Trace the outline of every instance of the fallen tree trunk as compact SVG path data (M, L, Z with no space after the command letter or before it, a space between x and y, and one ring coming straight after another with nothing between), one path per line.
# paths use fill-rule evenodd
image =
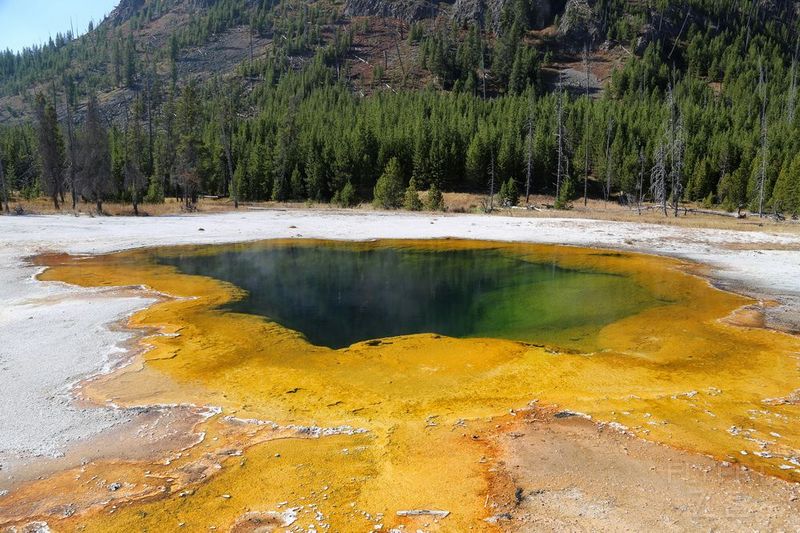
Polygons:
M706 209L701 209L687 208L683 210L687 213L705 214L709 215L722 216L731 218L735 218L739 219L746 218L746 214L742 213L725 212Z
M443 510L428 510L422 509L420 510L405 510L397 511L397 515L402 517L415 516L432 516L440 518L444 518L449 516L450 512Z

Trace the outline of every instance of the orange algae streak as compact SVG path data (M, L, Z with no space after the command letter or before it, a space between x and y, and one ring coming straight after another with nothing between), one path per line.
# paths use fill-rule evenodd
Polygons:
M131 327L157 328L162 334L144 339L151 348L136 364L85 386L82 393L98 402L111 400L120 405L175 403L220 406L224 417L330 429L319 438L241 439L242 455L219 462L219 468L190 494L166 490L160 496L115 509L69 517L65 523L100 531L125 531L182 525L190 531L279 523L295 517L299 526L326 525L337 531L367 530L376 524L439 527L444 531L490 528L482 519L493 513L484 506L491 460L481 434L489 419L535 400L588 414L600 422L616 423L647 439L745 464L788 479L800 480L800 428L796 403L798 338L724 319L752 300L711 288L705 280L683 272L689 265L670 259L574 248L448 240L357 243L352 247L403 246L429 249L498 248L531 260L546 257L564 268L591 269L628 276L666 303L614 323L568 350L493 339L459 339L413 334L336 350L309 345L302 336L261 318L214 309L242 294L235 287L209 278L184 275L169 267L155 265L148 250L79 259L52 256L41 278L88 286L142 285L171 296L130 318ZM446 518L405 519L395 514L402 509L444 509L452 513Z

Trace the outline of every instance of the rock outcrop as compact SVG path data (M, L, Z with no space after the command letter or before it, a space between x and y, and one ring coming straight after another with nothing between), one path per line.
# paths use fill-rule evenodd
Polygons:
M348 0L345 9L346 14L352 16L370 16L391 17L410 22L438 15L442 6L449 7L448 2L437 0Z
M582 48L585 44L595 42L598 36L598 29L589 0L568 0L565 7L559 22L558 31L559 36L564 43L578 49Z
M499 30L503 8L511 0L347 0L345 14L352 16L379 16L396 18L409 22L432 18L443 15L461 24L477 22L482 24L491 31ZM555 15L562 11L566 0L534 0L532 10L534 29L540 29L552 24Z
M108 19L112 24L116 26L120 25L131 18L134 15L145 5L145 0L120 0L118 4L109 15Z

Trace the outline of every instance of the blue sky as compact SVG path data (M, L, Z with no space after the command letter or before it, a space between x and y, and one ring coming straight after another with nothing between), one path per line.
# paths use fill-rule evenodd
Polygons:
M46 42L50 36L55 37L57 32L66 33L72 26L77 34L84 33L90 20L98 22L115 7L119 0L0 0L0 50L10 49L17 52L25 47Z

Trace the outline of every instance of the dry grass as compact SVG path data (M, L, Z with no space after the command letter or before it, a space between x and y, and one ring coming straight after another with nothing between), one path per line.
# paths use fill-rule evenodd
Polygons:
M778 232L800 234L800 222L791 220L780 222L767 218L750 217L742 219L733 217L694 213L682 214L676 218L671 215L667 217L655 210L646 210L640 214L628 207L591 198L586 207L581 200L576 200L570 209L557 210L552 207L553 197L536 195L531 197L531 204L537 209L507 208L495 208L493 215L539 218L576 218L647 223L684 227ZM444 193L444 200L448 213L483 213L486 196L469 193ZM302 202L293 203L261 202L247 202L239 204L242 210L275 209L316 209L320 210L335 209L333 205ZM162 204L143 204L139 206L140 216L163 216L186 214L182 204L171 197ZM27 214L57 214L50 199L39 198L33 200L15 199L10 202L11 208L20 207ZM232 211L234 206L229 199L201 198L193 212L202 213L218 213ZM103 216L133 216L133 207L129 204L103 203ZM98 216L94 204L81 202L75 214ZM362 211L370 211L375 209L372 204L366 203L355 208ZM68 204L58 212L65 214L74 213ZM420 195L424 200L426 192Z
M135 216L131 203L103 202L103 214L98 214L94 203L86 202L79 202L76 211L72 210L69 198L64 206L59 210L55 209L51 199L45 197L30 200L22 199L13 199L10 203L10 207L13 212L16 207L22 208L24 214L37 215L62 214L70 214L96 216ZM226 198L201 198L191 211L187 211L181 202L168 197L163 204L139 204L139 216L163 216L178 215L190 213L220 213L234 210L233 202ZM333 209L329 204L311 204L304 202L241 202L239 207L243 210L290 208L302 208Z
M532 194L530 203L538 210L495 208L494 213L498 215L538 218L578 218L615 221L640 222L671 226L721 229L800 233L800 222L791 220L778 222L768 218L748 217L740 220L732 216L720 216L728 213L719 210L720 215L693 213L681 214L677 218L671 215L665 216L656 210L643 210L640 215L636 210L616 203L595 199L589 199L587 205L583 205L582 199L575 200L570 209L558 210L553 208L553 197ZM485 203L485 196L465 193L445 193L445 202L450 212L481 212ZM697 208L697 205L688 205L684 207Z
M22 208L25 214L73 214L99 216L94 203L79 202L74 212L71 207L71 202L69 198L59 211L55 209L51 199L45 197L29 200L19 198L9 203L12 210L16 207ZM185 212L181 203L168 198L163 204L140 204L139 209L140 216L160 216L180 214ZM113 202L105 202L102 215L113 216L134 216L132 205ZM200 201L198 210L205 212L225 211L229 209L227 200L204 200Z

